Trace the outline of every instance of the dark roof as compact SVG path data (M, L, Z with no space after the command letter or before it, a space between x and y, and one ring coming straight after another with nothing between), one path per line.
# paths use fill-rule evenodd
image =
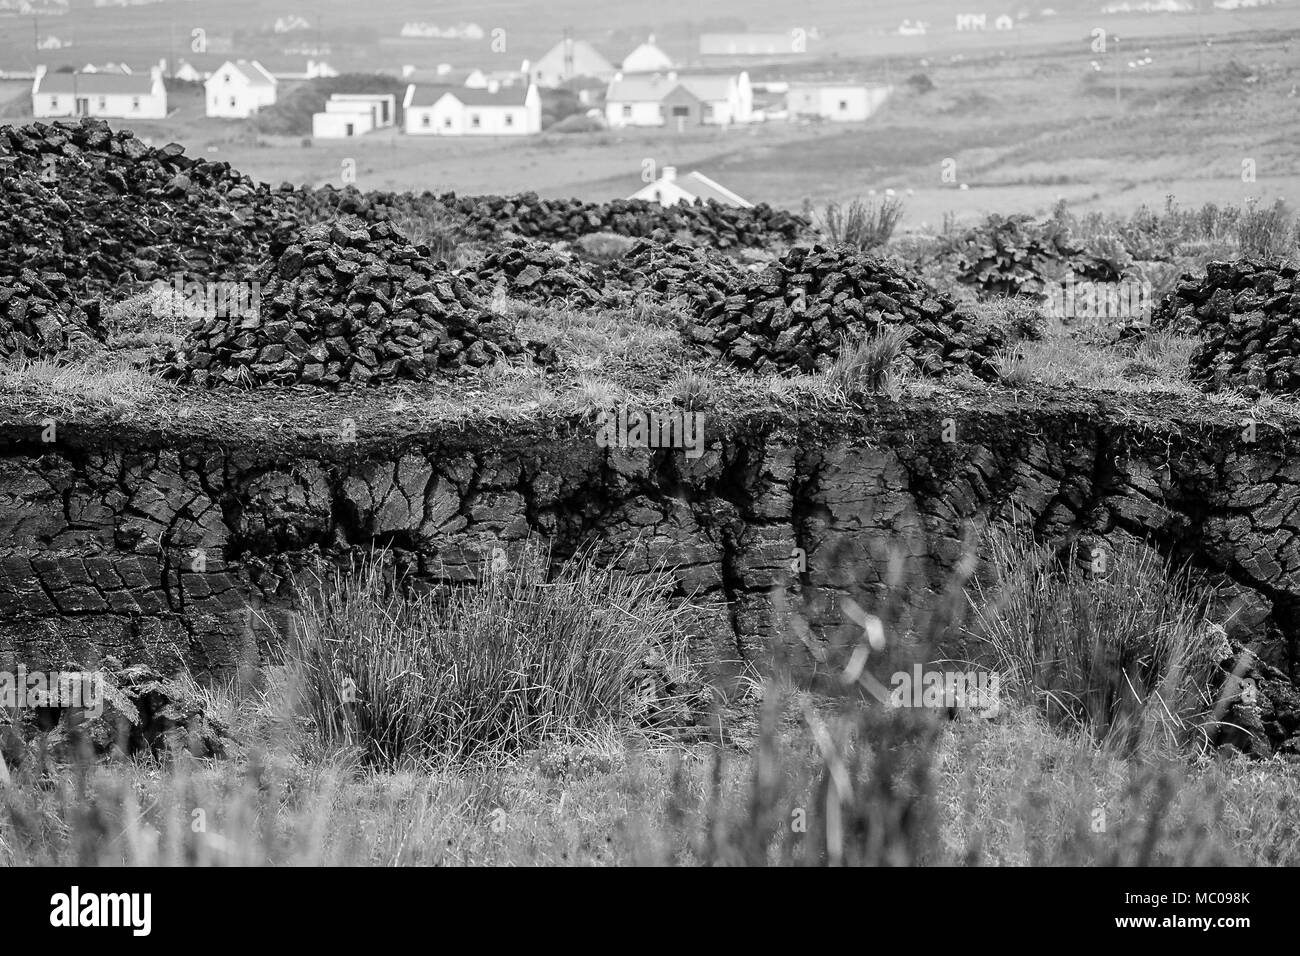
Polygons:
M41 78L35 92L41 94L107 95L114 94L147 95L153 92L153 79L150 72L138 73L129 75L114 73L97 72L93 73L48 73Z
M525 105L528 88L527 83L510 86L502 86L495 92L483 89L446 85L416 85L412 95L410 105L414 107L425 107L434 105L443 96L449 93L466 106L494 106L501 107Z

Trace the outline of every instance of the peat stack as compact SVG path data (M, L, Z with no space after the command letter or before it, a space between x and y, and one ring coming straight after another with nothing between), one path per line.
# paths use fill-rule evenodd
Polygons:
M1232 262L1211 262L1202 277L1186 274L1153 314L1151 327L1199 336L1203 341L1188 361L1191 379L1211 391L1225 387L1242 387L1283 394L1300 393L1300 283L1297 279L1297 268L1278 259L1264 260L1243 259Z
M343 385L373 385L401 379L423 380L443 371L487 365L498 356L518 355L526 349L502 319L483 310L464 282L429 261L427 248L411 244L387 222L370 225L353 216L309 228L258 271L258 307L245 314L207 316L196 323L189 346L170 361L173 376L199 385L234 384L304 384L333 389Z

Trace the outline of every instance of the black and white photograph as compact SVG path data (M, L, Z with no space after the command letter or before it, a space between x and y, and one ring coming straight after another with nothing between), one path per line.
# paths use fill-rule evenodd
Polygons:
M899 878L806 890L813 919L869 885L874 908L929 919L936 880L971 885L972 905L1012 892L1055 933L1199 933L1225 947L1285 916L1280 883L1300 860L1300 0L373 0L0 0L0 897L14 922L83 939L194 938L192 896L338 892L363 908L431 884L434 869L557 868L556 892L595 868L892 867ZM1073 900L1069 924L1042 910L1054 896ZM328 934L327 906L303 920ZM598 892L636 895L616 877Z

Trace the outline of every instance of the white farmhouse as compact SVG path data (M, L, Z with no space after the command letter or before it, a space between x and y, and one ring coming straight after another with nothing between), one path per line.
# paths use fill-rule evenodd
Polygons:
M747 71L737 74L679 74L671 71L667 73L628 75L617 73L606 91L606 121L611 128L634 126L668 126L725 125L749 123L753 118L753 91Z
M411 135L440 135L453 136L476 135L529 135L541 131L541 99L536 84L504 86L491 84L486 88L408 85L403 104L405 115L405 132Z
M660 178L632 194L628 199L654 202L664 206L672 206L681 203L694 203L712 200L723 205L741 208L752 208L752 203L695 170L679 180L675 166L664 166Z
M247 118L260 109L276 103L277 83L276 78L257 61L227 61L205 81L206 116L210 117L231 118Z
M791 119L816 118L838 122L859 122L867 119L876 112L889 96L891 88L887 86L872 86L849 84L817 83L791 83L787 95L788 112Z
M155 67L146 73L49 73L43 64L36 68L32 89L33 115L38 118L69 117L96 117L142 119L164 119L167 115L167 95L160 68Z

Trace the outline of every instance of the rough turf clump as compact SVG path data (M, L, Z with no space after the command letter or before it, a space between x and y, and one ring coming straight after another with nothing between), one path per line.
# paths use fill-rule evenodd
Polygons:
M30 269L21 269L15 279L0 278L0 357L19 356L34 358L53 357L80 342L88 343L94 339L94 327L98 320L98 302L75 303L68 292L64 278L56 273L46 272L39 275Z
M504 242L492 250L481 262L469 278L469 286L481 296L490 297L499 287L510 297L536 302L561 302L578 307L598 306L605 301L600 279L586 266L569 254L527 239L515 238Z
M733 293L745 275L744 270L731 260L711 249L676 240L665 243L644 239L639 241L607 271L606 289L622 289L655 301L665 301L677 298L684 299L695 312L704 313Z
M0 181L0 277L16 278L24 268L64 276L71 297L96 296L184 273L193 280L243 279L265 256L274 236L292 234L294 223L286 207L266 185L257 185L225 164L192 159L176 143L157 149L146 146L128 130L112 130L101 120L86 120L78 124L36 124L0 129L0 155L11 158Z
M463 282L429 262L427 248L413 246L385 222L369 226L353 216L311 227L258 272L261 305L250 314L210 316L197 321L186 351L170 360L174 376L198 384L312 384L332 389L343 384L366 385L401 379L423 380L440 371L489 364L495 356L520 354L524 347L498 316L483 312Z
M1296 267L1277 260L1267 261L1244 259L1233 262L1211 262L1200 280L1187 274L1152 316L1152 327L1201 336L1203 342L1189 360L1191 379L1211 390L1229 386L1254 388L1279 393L1300 393L1300 287Z
M736 283L725 295L717 285L707 290L709 304L702 309L703 297L694 297L695 317L686 334L701 348L740 367L761 371L810 371L827 366L838 355L845 342L861 341L893 327L905 334L903 357L917 368L936 373L966 370L985 378L996 376L995 359L1004 338L998 330L956 310L954 304L921 281L882 260L863 255L854 248L843 244L831 250L823 246L797 247L758 273L736 272Z

